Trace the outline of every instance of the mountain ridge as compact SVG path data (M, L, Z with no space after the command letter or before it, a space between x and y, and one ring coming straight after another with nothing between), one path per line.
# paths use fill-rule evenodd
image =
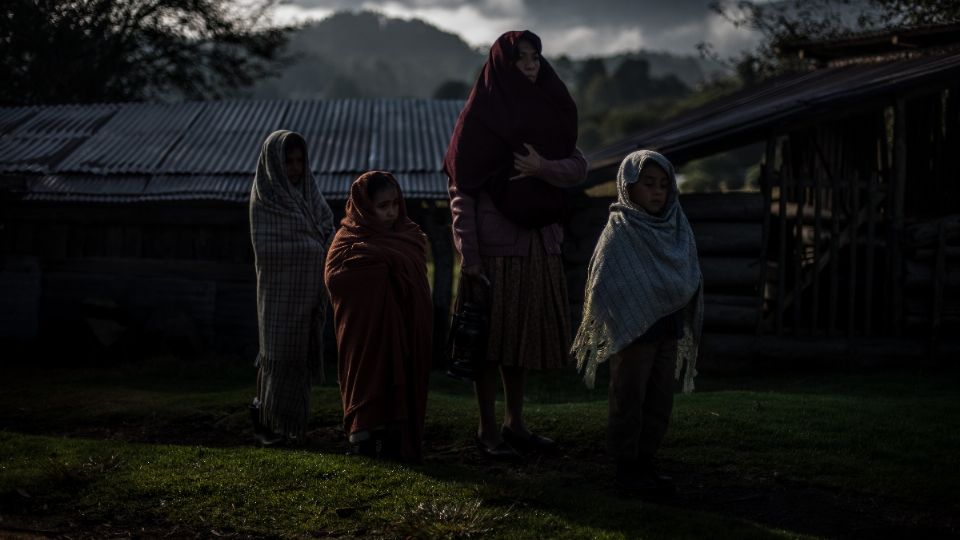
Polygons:
M305 25L292 33L287 47L294 60L276 76L264 79L243 93L249 97L280 99L321 99L355 97L401 97L430 98L443 83L455 82L455 87L468 89L473 84L486 57L486 52L472 47L456 34L442 30L420 19L397 19L372 11L349 12L344 11ZM649 63L651 76L674 75L690 87L710 76L707 62L693 55L682 56L656 51L635 51L601 57L610 72L626 58L645 58ZM566 82L574 90L576 72L587 59L548 56Z

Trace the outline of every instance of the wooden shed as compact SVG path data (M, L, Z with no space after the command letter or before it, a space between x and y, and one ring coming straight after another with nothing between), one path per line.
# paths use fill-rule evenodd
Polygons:
M887 34L873 34L831 42L806 43L784 51L806 59L808 68L735 93L591 154L591 184L615 178L617 163L636 148L658 149L677 164L755 143L765 144L759 193L697 194L680 197L698 236L706 292L706 365L723 368L759 361L769 364L818 363L837 365L907 358L930 358L956 346L960 317L960 121L960 28L952 26Z
M324 101L222 101L169 104L117 104L0 108L0 321L0 339L30 340L40 337L81 345L76 339L94 342L93 350L104 351L123 341L182 350L216 349L248 352L256 346L255 279L248 223L248 198L260 146L268 133L281 128L300 131L308 142L313 172L339 219L351 181L368 169L392 170L404 188L412 217L421 224L430 237L435 274L435 300L437 325L445 325L450 303L453 257L447 206L447 181L440 164L462 102L438 100L347 99Z

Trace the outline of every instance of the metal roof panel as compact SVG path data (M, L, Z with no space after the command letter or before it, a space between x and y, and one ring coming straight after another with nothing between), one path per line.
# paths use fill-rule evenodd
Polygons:
M254 173L263 139L272 132L280 128L284 110L289 103L285 101L228 101L203 103L202 111L159 167L161 173L217 173L221 174Z
M33 114L18 124L0 140L0 171L9 172L46 172L54 169L57 163L64 159L78 146L89 137L113 115L120 105L69 105L61 106L41 107ZM20 107L18 111L7 113L9 117L28 114Z
M180 104L128 104L123 107L99 130L57 167L58 172L131 173L155 173L164 158L181 137L185 135L204 106L200 103L184 103Z

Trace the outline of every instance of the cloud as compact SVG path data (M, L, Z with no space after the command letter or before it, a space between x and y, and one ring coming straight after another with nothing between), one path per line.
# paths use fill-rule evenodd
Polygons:
M530 29L542 37L547 58L563 54L577 58L645 49L683 54L696 54L696 43L709 41L721 56L732 56L756 43L757 37L746 30L737 28L708 9L708 0L672 0L668 3L661 0L593 0L588 3L578 0L363 0L288 0L277 8L277 20L285 22L322 18L338 10L374 9L392 17L422 19L442 29L459 35L472 46L485 49L502 33L509 30Z

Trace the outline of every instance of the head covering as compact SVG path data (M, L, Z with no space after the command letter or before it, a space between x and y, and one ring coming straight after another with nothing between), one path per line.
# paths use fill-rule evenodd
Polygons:
M445 155L443 169L457 189L470 193L475 192L489 182L506 182L513 174L513 152L527 153L523 143L530 143L544 158L553 160L567 158L574 152L577 138L577 108L566 87L547 60L541 57L537 80L534 84L522 74L515 64L519 56L518 43L522 40L530 42L539 54L542 49L540 38L528 30L506 32L492 45L486 62L460 114Z
M257 277L257 306L260 348L257 361L262 370L261 421L277 434L302 434L309 414L310 381L322 374L322 332L327 302L323 279L324 256L334 233L332 213L318 187L310 170L306 144L302 135L282 129L270 134L263 143L250 195L250 222ZM286 172L286 151L294 145L302 147L304 154L304 176L296 183L291 183Z
M329 251L325 272L325 280L331 296L338 350L339 373L345 432L350 434L385 426L393 426L400 431L402 456L413 461L419 460L432 355L433 304L426 272L426 236L407 215L400 186L390 172L372 171L363 174L352 184L344 218ZM375 175L385 175L396 189L400 199L400 212L393 227L388 227L376 218L372 201L368 194L368 184Z
M649 150L639 150L628 155L621 164L617 177L618 200L610 206L610 215L589 263L583 317L571 351L587 385L593 387L597 366L644 334L652 325L665 316L684 310L684 335L678 344L677 378L684 372L683 391L692 391L695 365L702 325L702 279L693 232L680 206L674 168L663 155ZM643 166L652 162L661 166L670 179L670 192L661 215L650 214L630 200L628 185L636 181Z

